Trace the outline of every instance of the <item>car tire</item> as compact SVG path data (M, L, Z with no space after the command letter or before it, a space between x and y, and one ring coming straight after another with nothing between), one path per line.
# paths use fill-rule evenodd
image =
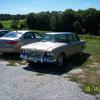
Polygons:
M64 60L65 62L64 54L62 52L58 57L56 61L55 66L62 67L64 66Z

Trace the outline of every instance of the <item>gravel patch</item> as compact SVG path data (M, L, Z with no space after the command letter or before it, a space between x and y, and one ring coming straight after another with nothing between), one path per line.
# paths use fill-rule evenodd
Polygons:
M1 62L0 63L0 100L96 100L94 96L86 94L84 94L75 82L71 82L60 75L55 74L49 74L45 73L45 74L41 76L37 76L37 72L33 70L31 71L25 70L25 67L28 65L20 65L20 67L18 66L19 67L6 66L5 63Z

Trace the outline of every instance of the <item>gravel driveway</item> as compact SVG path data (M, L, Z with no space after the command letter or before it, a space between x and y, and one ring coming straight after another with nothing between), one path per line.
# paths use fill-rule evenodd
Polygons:
M76 83L68 81L69 80L63 77L63 73L65 69L59 72L59 69L58 71L53 69L52 67L45 67L41 68L42 66L37 67L33 66L34 67L30 67L27 65L22 65L14 67L10 66L6 66L6 62L0 61L0 100L96 100L95 97L87 94L84 94ZM40 72L44 72L44 74L42 75L37 74Z

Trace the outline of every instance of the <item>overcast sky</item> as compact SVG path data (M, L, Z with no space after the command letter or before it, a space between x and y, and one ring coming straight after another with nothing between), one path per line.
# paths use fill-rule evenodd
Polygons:
M16 14L26 14L31 12L35 12L48 11L64 11L66 9L71 9L75 10L82 9L84 10L85 9L93 7L92 8L100 9L100 0L0 0L0 13Z

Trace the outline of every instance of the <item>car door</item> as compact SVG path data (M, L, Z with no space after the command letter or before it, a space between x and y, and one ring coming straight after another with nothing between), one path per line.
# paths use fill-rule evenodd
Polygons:
M70 34L69 38L70 40L71 51L71 55L73 55L79 52L80 48L80 43L79 39L76 34Z
M66 37L66 57L70 57L72 54L72 49L73 45L71 41L71 37L70 34L67 34Z
M21 41L21 45L26 45L31 43L35 41L35 37L33 33L34 32L28 32L24 33L24 35L22 37L20 43Z
M73 53L77 54L75 53L80 53L80 52L82 49L82 44L77 34L73 34L74 43L75 47L75 52Z
M39 33L33 32L26 32L22 37L21 41L21 45L25 45L36 42L40 41L42 39L41 35L37 34Z

